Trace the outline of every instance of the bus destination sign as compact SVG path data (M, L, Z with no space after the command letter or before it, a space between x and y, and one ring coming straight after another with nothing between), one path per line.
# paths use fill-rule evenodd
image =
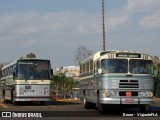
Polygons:
M141 58L141 55L139 54L126 53L119 53L115 55L117 56L115 57L119 57L132 58Z

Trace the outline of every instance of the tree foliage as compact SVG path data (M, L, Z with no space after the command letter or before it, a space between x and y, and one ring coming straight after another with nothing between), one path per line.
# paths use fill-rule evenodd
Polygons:
M154 68L155 69L160 71L160 58L158 56L154 56L153 58Z
M0 72L4 64L2 62L0 65ZM2 76L1 71L0 73L0 79Z
M74 81L73 77L66 77L66 72L59 71L57 74L52 77L52 82L53 80L52 84L53 82L52 87L54 90L59 90L57 91L63 90L64 93L66 93L66 92L70 94L71 94L73 86L74 86Z
M28 53L26 56L26 58L36 58L36 57L35 53Z
M153 59L154 66L154 70L158 70L158 73L155 77L158 82L157 84L154 83L155 86L159 86L160 88L160 58L158 56L154 56Z

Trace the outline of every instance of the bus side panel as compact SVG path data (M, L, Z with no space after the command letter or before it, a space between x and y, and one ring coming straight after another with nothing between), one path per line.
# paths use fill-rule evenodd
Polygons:
M101 84L100 81L101 83L101 77L93 77L89 79L84 79L80 81L80 85L81 91L80 89L81 98L82 100L85 96L87 102L96 103L97 103L97 94L100 88Z

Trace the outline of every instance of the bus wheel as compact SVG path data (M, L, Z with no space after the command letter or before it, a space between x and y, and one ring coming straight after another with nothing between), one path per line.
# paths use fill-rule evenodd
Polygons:
M40 104L43 105L47 105L47 102L45 101L40 101Z
M3 102L6 103L8 102L5 97L5 93L3 96Z
M13 97L12 100L13 105L18 105L22 102L18 101L15 101Z
M89 102L87 102L85 96L83 99L84 107L85 109L89 109L91 106Z
M17 101L13 101L14 106L15 105L18 105L18 102Z
M145 112L145 114L148 110L148 105L139 105L140 112Z
M105 105L100 103L99 94L97 96L97 111L101 114L102 114L106 113L105 106Z
M5 97L4 95L3 102L6 103L7 103L7 99L6 101Z

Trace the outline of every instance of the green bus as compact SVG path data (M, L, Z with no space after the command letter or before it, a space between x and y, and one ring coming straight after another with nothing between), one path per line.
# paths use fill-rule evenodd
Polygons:
M51 99L51 95L50 88L51 82L50 78L52 74L51 66L50 64L50 60L38 59L25 58L21 58L21 59L16 60L9 63L3 66L1 72L2 76L0 82L3 93L2 92L4 102L10 101L14 103L15 105L17 102L26 101L38 101L44 104L45 104L46 101L50 101Z

